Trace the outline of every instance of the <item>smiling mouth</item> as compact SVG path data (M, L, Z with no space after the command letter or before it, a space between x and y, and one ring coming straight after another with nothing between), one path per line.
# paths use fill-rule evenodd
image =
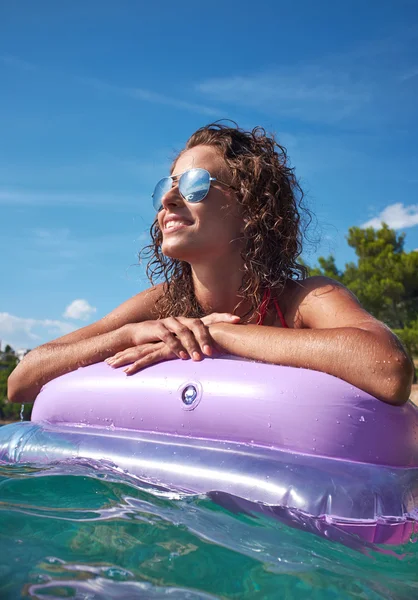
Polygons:
M192 223L188 221L168 220L164 225L163 232L166 233L177 231L186 227L188 227L193 224Z

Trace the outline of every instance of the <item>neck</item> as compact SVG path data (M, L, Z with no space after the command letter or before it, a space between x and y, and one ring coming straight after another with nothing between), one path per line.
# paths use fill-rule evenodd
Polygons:
M242 284L243 270L243 261L239 254L227 258L223 257L213 260L209 263L194 263L191 265L192 269L192 274L195 292L196 297L202 307L207 314L214 312L226 312L233 313L235 308L240 301L239 290ZM245 307L241 306L238 311L240 315L245 313Z

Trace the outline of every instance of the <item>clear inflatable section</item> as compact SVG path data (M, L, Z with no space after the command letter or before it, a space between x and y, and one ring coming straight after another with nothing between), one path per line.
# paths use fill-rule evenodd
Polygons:
M0 431L0 461L8 463L33 464L50 464L59 461L89 460L95 464L100 461L136 476L143 481L177 492L194 494L205 493L229 508L260 511L286 520L286 512L294 519L294 512L330 523L369 542L398 544L406 541L418 527L418 467L386 467L302 454L254 445L133 431L87 427L63 426L24 422L3 427Z

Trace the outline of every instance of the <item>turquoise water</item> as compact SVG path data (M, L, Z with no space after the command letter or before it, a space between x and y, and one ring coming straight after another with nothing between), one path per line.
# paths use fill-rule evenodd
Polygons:
M168 598L282 599L377 598L408 599L418 598L418 543L411 542L398 548L368 547L358 543L350 547L254 514L232 514L206 496L178 497L150 488L129 476L104 468L82 463L44 468L0 465L0 600L24 598L48 599L55 598L97 599Z

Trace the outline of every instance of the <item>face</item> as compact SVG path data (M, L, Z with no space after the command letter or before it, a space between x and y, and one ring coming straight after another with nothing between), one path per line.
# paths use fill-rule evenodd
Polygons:
M200 203L190 203L183 199L179 192L177 182L169 192L162 198L162 208L158 214L158 222L163 236L162 251L164 255L189 262L192 266L194 262L211 261L221 258L227 259L233 253L240 253L240 241L243 224L234 190L216 181L211 183L210 189L206 197ZM175 164L172 176L175 177L192 168L202 168L207 170L212 177L229 184L232 177L223 158L215 148L201 145L188 150L181 155Z

